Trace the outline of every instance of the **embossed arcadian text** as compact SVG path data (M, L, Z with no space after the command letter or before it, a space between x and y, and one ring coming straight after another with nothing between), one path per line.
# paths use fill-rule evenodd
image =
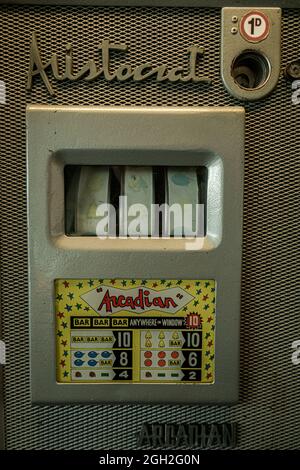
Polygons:
M115 51L126 52L129 47L125 44L117 44L112 42L108 39L103 39L98 47L101 57L101 66L98 66L94 59L90 59L75 73L73 69L73 49L71 44L67 44L65 55L64 71L60 70L57 53L53 53L48 61L43 63L37 41L36 34L33 32L31 47L30 62L27 85L28 90L32 89L33 77L40 76L48 91L52 95L56 94L46 71L51 71L55 80L62 81L77 81L81 79L88 81L94 80L102 76L105 80L110 81L114 80L123 82L131 79L136 82L142 81L150 77L154 77L157 81L207 83L211 82L210 78L203 76L198 76L196 72L196 67L198 56L203 56L205 48L193 45L188 48L189 60L189 67L186 72L182 66L169 68L165 65L153 66L150 62L135 66L128 64L121 65L112 72L110 66L110 52Z

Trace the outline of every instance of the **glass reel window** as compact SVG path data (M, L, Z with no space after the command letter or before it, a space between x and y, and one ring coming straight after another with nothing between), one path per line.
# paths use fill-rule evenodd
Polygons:
M67 165L65 169L65 232L69 236L128 237L168 237L177 238L206 236L207 167L161 166L153 167L145 166Z

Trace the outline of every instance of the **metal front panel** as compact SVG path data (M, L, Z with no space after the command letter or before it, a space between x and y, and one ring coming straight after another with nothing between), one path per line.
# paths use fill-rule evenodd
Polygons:
M202 403L235 402L238 396L238 368L241 243L244 128L244 110L238 107L182 108L97 108L33 106L28 108L28 197L29 217L31 360L32 394L34 402L96 402L113 401ZM216 376L213 384L92 384L57 384L55 380L55 353L53 280L64 278L119 278L186 279L200 278L216 280ZM183 160L189 165L203 164L223 167L213 179L216 201L219 187L221 203L214 203L213 211L208 204L207 234L200 249L196 239L187 250L186 239L99 239L95 237L66 237L64 233L63 186L63 168L74 161L74 154L83 164L119 164L123 162L141 166L147 156L147 164L155 164L159 161L171 165L181 165ZM47 182L41 189L40 181ZM220 139L215 140L216 131ZM68 149L64 157L63 149Z
M27 256L26 209L26 144L25 109L27 103L77 105L194 106L232 106L241 104L225 92L219 72L221 25L221 13L219 9L154 8L26 7L2 6L1 11L2 30L1 41L1 79L5 80L7 88L6 105L2 105L1 134L5 136L1 164L1 294L4 337L7 344L8 362L5 368L6 440L8 449L49 449L136 448L136 433L144 422L238 422L238 448L299 448L300 417L299 392L299 371L291 362L291 343L299 337L299 298L295 282L299 268L297 234L299 212L297 177L299 170L299 108L291 103L291 85L281 76L278 86L270 96L261 102L246 105L246 127L241 342L241 366L240 403L232 406L136 405L106 405L32 406L30 395ZM109 37L129 43L129 62L143 63L147 61L174 64L185 60L184 51L193 43L205 45L206 51L201 70L214 79L211 87L188 84L159 84L150 80L141 84L96 82L89 84L83 82L55 84L57 96L49 97L43 83L36 81L31 93L25 91L32 31L37 32L44 60L53 52L59 52L62 61L65 44L72 40L78 62L83 64L87 57L92 56L100 38ZM282 66L299 55L299 10L283 10L282 37Z

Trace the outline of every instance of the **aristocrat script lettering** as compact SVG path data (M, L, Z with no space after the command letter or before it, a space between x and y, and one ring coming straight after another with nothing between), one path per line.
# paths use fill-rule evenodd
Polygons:
M49 93L52 95L56 94L46 71L50 71L55 80L60 81L77 81L81 79L88 81L94 80L102 76L105 80L110 81L114 80L123 82L130 80L137 82L153 77L159 82L167 81L170 82L178 82L211 83L211 79L207 77L197 75L196 69L198 57L204 55L204 48L199 46L193 45L188 48L189 60L189 66L186 72L182 66L177 66L170 68L165 65L154 66L149 62L135 66L128 64L119 65L114 71L111 70L110 55L112 51L126 52L129 47L125 44L119 44L112 42L108 39L103 39L97 48L101 57L101 65L98 65L94 59L90 59L76 72L74 72L73 59L73 48L71 44L67 44L66 49L64 63L64 70L59 66L57 53L53 53L49 59L45 62L42 60L35 33L33 33L31 46L30 63L28 75L27 86L28 90L32 89L34 76L40 76Z

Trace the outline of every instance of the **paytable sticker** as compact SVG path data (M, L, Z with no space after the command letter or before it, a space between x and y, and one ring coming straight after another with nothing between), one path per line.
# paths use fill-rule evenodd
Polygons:
M57 381L65 383L75 382L100 383L118 382L133 383L213 383L215 366L215 319L216 285L215 280L94 279L57 279L55 283L56 305L57 370Z

